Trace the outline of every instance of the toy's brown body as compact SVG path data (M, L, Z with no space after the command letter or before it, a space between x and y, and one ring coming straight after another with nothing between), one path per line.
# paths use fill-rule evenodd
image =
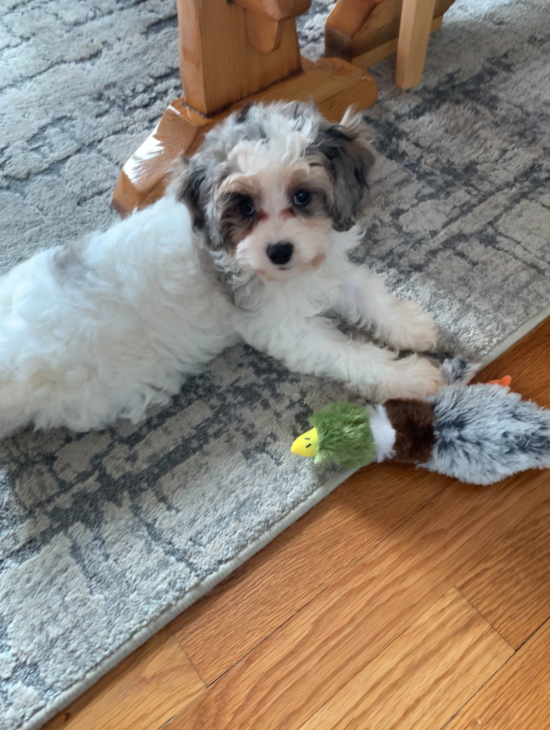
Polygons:
M424 463L428 461L435 445L434 413L430 404L425 401L413 399L409 400L388 400L384 405L389 420L395 431L394 460L402 462L417 463Z

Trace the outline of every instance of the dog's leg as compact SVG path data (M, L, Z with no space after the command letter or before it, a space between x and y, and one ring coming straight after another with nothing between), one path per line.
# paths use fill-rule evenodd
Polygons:
M336 308L338 314L351 324L362 326L374 326L376 337L381 339L390 346L399 350L410 350L420 352L430 351L435 347L437 338L437 329L432 317L415 302L400 299L390 294L381 278L373 274L363 267L350 265L346 272L347 277L340 290Z
M284 362L289 369L300 372L313 374L345 382L363 394L381 401L396 397L422 397L436 392L444 383L439 369L426 359L419 358L415 355L398 360L395 353L372 344L351 339L336 329L330 321L318 316L295 323L288 323L285 328L270 328L269 333L256 327L250 332L241 332L247 343Z

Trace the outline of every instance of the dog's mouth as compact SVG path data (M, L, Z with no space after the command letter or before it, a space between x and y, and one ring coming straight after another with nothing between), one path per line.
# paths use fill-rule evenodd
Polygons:
M307 264L297 267L291 263L284 265L277 266L276 270L280 272L285 273L292 271L292 270L301 269L304 274L309 270L316 270L325 262L326 258L326 254L322 253L319 253Z
M290 275L292 278L292 271L295 275L298 273L296 267L291 265L287 265L283 266L271 267L268 269L255 270L255 273L262 279L267 282L272 282L278 280L284 280Z
M325 262L326 258L326 253L318 253L309 263L309 267L313 269L317 269ZM281 265L277 267L277 271L286 272L291 271L294 267L291 263L286 265Z
M294 277L304 275L312 272L318 269L325 261L327 257L325 253L319 253L307 263L293 262L282 265L264 267L260 269L252 269L256 275L268 282L274 281L278 278Z
M326 254L324 253L319 253L311 260L310 265L313 268L318 268L323 264L326 259Z

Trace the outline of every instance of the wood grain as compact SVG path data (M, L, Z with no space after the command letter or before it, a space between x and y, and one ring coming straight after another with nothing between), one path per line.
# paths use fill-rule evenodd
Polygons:
M494 552L476 566L459 585L460 591L512 646L519 648L550 616L550 499L545 502L516 529L507 534ZM550 475L547 475L547 487L550 487Z
M311 4L311 0L233 0L234 3L257 14L263 15L274 20L280 20L298 16L307 12Z
M225 729L230 730L260 727L264 730L293 730L303 723L417 618L439 595L458 581L495 546L502 536L545 499L547 487L546 475L525 473L499 485L482 489L451 484L374 550L312 600L173 720L169 730Z
M550 652L550 623L546 623L514 656L456 717L446 726L444 730L546 730L550 725L550 663L548 659Z
M361 68L368 69L392 55L396 54L398 42L398 37L381 45L361 55L355 57L351 59L353 64ZM443 15L433 19L430 29L430 35L442 29Z
M280 46L282 38L282 24L278 21L252 11L245 11L245 20L247 39L252 46L263 53L270 53Z
M501 356L489 364L474 378L474 382L487 382L508 375L512 377L512 388L523 396L536 402L545 407L550 407L550 383L548 377L548 362L550 362L550 317L532 330Z
M345 730L371 728L390 730L423 730L442 727L470 698L513 655L513 650L455 590L451 589L431 606L418 620L316 713L311 719L302 726L302 730Z
M95 685L65 710L44 726L44 730L148 730L159 727L201 692L204 686L191 664L169 631L163 630L154 636L119 665L109 672Z
M395 82L401 89L407 89L415 86L420 83L422 77L430 32L430 25L434 17L435 5L436 0L403 0L396 58Z
M356 35L371 14L375 7L382 2L387 2L387 0L338 0L327 17L326 28L345 37L352 38Z
M377 6L370 15L367 21L352 39L351 53L352 57L360 55L390 40L398 38L399 32L403 0L385 0L385 2ZM432 18L441 17L453 5L454 0L436 0Z
M187 610L171 624L171 628L204 681L210 684L376 545L389 535L396 527L442 490L451 480L417 471L411 480L411 469L405 465L386 464L368 467L357 473L255 556L206 597Z
M184 93L187 103L202 114L211 116L229 105L241 100L253 93L300 70L301 61L294 18L280 20L280 41L276 49L269 53L264 53L251 45L247 38L245 15L248 10L223 0L178 0L178 10L180 49L180 71Z
M328 17L325 29L325 55L330 56L337 56L355 62L356 58L371 51L375 51L385 44L392 41L397 43L403 0L384 0L371 5L370 1L364 5L369 11L365 21L360 24L355 22L359 15L354 13L355 4L361 4L358 0L339 0ZM441 18L455 0L437 0L432 18Z

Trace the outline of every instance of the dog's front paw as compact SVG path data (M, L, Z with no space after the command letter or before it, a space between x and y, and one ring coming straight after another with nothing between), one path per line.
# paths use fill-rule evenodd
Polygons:
M378 386L376 396L378 401L382 402L392 398L422 398L433 394L446 384L443 376L439 368L426 359L412 356L407 358L393 362L384 382Z
M435 348L437 340L437 328L431 315L425 311L415 302L404 300L396 300L395 306L386 321L381 324L380 335L390 347L400 350L409 350L419 352L431 351Z

